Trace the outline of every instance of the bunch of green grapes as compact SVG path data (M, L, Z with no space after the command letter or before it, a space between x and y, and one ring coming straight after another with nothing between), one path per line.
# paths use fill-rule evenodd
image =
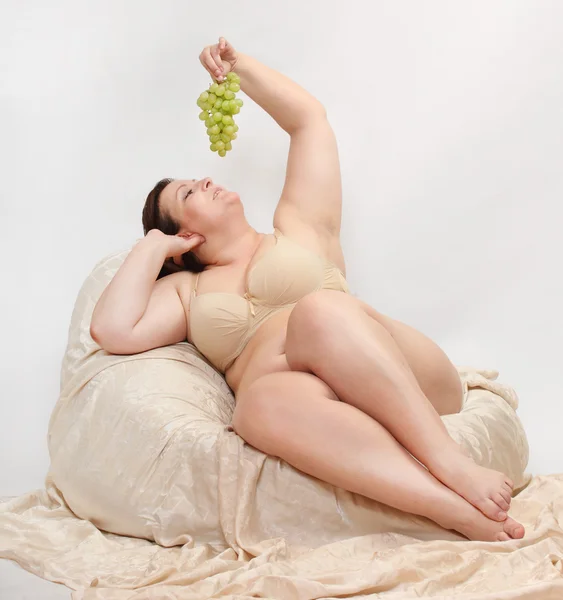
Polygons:
M233 116L239 113L244 102L236 98L236 94L240 89L240 78L235 72L229 72L226 77L226 82L219 84L215 82L210 85L209 90L202 93L197 100L197 104L202 111L199 115L199 119L205 122L207 133L211 142L210 149L223 157L232 149L232 140L236 139L239 128L234 121Z

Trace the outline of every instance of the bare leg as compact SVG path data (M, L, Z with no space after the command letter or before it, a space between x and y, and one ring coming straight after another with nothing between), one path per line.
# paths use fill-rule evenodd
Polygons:
M385 428L359 409L338 400L333 391L321 380L312 374L291 371L264 375L237 396L237 403L233 417L233 428L248 443L267 454L279 457L298 469L338 487L357 493L410 513L427 517L447 529L454 529L472 540L498 541L524 537L524 528L511 518L498 522L487 518L478 510L435 478L402 447Z
M511 499L512 483L504 474L480 466L462 452L461 448L449 435L439 415L421 389L406 359L394 339L382 324L367 314L355 298L338 292L326 290L301 300L292 312L288 325L286 345L286 358L291 369L313 373L328 384L341 400L354 406L371 416L385 428L438 479L483 512L487 517L500 521L506 518Z

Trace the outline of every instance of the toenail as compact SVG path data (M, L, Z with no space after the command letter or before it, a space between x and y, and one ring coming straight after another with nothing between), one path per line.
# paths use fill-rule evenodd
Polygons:
M498 515L499 518L501 519L505 519L507 517L507 513L503 512L500 512Z

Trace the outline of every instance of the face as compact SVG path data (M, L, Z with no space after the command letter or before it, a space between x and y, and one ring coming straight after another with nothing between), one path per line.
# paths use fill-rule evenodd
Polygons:
M166 209L169 214L181 224L180 233L200 233L204 235L220 228L225 219L232 218L233 206L240 205L240 198L237 193L228 191L225 187L214 183L209 177L201 180L191 179L184 179L174 180L165 187L161 194L160 202L162 207Z

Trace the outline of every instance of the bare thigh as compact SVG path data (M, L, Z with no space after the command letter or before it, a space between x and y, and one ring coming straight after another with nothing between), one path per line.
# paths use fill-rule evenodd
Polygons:
M418 330L402 322L381 313L363 301L358 300L366 313L380 323L390 334L405 357L421 389L440 415L456 413L461 410L463 402L463 390L461 380L457 369L443 350L435 342Z
M291 370L271 373L261 376L237 394L235 408L232 419L232 427L236 433L251 444L259 448L266 453L275 455L275 446L262 431L260 424L265 411L273 412L281 410L286 403L302 401L303 397L322 397L334 401L340 401L334 391L322 380L314 374Z

